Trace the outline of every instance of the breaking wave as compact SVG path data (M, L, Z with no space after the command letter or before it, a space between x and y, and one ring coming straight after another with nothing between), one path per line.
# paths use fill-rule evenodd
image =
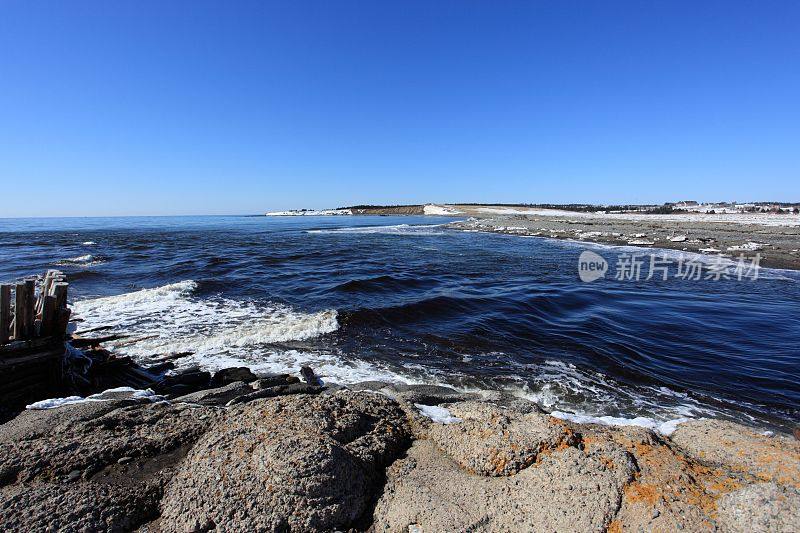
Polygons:
M191 280L114 296L78 301L74 306L77 315L84 319L80 329L108 326L131 337L108 343L108 347L143 362L155 356L178 352L194 352L191 362L213 369L234 363L255 363L255 367L274 370L291 367L292 371L297 371L296 363L312 357L297 350L275 348L275 344L309 340L336 331L339 327L336 310L326 310L310 313L300 312L280 303L231 300L220 296L199 298L193 296L198 284Z

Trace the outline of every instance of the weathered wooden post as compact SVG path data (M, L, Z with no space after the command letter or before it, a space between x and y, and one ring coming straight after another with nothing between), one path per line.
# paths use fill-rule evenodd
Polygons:
M33 338L35 331L34 327L35 317L35 279L25 279L25 286L24 329L24 338L28 340Z
M11 285L0 285L0 346L8 343L10 334L11 316Z
M15 285L14 325L14 340L18 341L24 339L24 320L25 298L25 293L26 287L24 283L19 283Z
M41 320L39 333L41 337L48 337L54 334L56 318L56 297L49 295L45 295L43 299L41 315Z
M71 312L67 306L67 297L68 283L59 281L53 284L53 296L55 297L56 319L56 323L54 327L53 334L63 336L66 332Z

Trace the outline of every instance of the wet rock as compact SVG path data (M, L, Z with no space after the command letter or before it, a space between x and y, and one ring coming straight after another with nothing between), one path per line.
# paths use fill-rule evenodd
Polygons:
M226 406L232 406L238 404L246 403L261 399L287 395L304 394L318 394L324 390L324 387L318 387L302 383L293 383L293 384L277 386L259 390L234 398L227 403Z
M302 377L305 382L310 385L317 386L322 386L323 384L322 380L315 374L312 368L307 366L302 366L300 372Z
M378 392L392 398L412 404L418 403L428 405L438 405L442 403L463 401L480 398L478 394L464 393L450 387L435 385L412 385L401 383L389 383L377 381L366 381L347 386L349 390Z
M761 483L748 486L721 497L718 504L718 522L721 530L725 532L757 533L764 532L785 532L796 531L800 524L800 492L772 483Z
M248 403L232 409L224 421L213 428L196 444L169 485L162 503L162 515L159 525L163 531L181 531L213 528L230 531L279 530L318 531L349 528L359 522L379 491L383 470L406 446L408 431L402 410L391 400L372 394L341 392L335 394L315 396L288 396Z
M217 387L230 384L236 382L242 382L249 383L259 379L248 367L233 367L219 370L214 375L211 381L211 385Z
M234 399L249 394L253 392L252 388L247 384L243 382L235 382L224 386L195 392L173 398L172 402L180 402L195 403L205 405L213 405L222 406Z
M278 386L299 383L300 379L289 374L273 374L264 376L251 383L251 387L255 390L261 390Z
M211 380L211 373L194 368L188 369L182 372L164 377L160 382L153 387L156 392L167 394L184 394L208 388Z
M149 366L144 369L151 374L161 375L167 371L175 369L175 363L168 361Z

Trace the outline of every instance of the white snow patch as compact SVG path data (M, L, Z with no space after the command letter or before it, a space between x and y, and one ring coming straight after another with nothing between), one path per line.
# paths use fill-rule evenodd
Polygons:
M457 215L462 212L458 211L451 207L432 204L426 204L423 209L425 215L433 215L448 216Z
M732 246L727 248L728 251L756 251L761 250L767 246L767 244L752 241L739 245Z
M526 209L504 208L506 207L498 208L484 208L482 207L477 209L478 211L486 213L506 215L523 215L536 214L536 210L530 209Z

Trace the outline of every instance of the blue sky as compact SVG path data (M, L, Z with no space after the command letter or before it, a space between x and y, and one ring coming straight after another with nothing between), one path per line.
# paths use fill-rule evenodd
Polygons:
M800 3L775 1L433 2L264 2L70 1L0 0L0 194L26 195L27 202L0 202L0 216L259 213L271 209L332 207L362 203L479 202L660 202L678 200L800 200Z

